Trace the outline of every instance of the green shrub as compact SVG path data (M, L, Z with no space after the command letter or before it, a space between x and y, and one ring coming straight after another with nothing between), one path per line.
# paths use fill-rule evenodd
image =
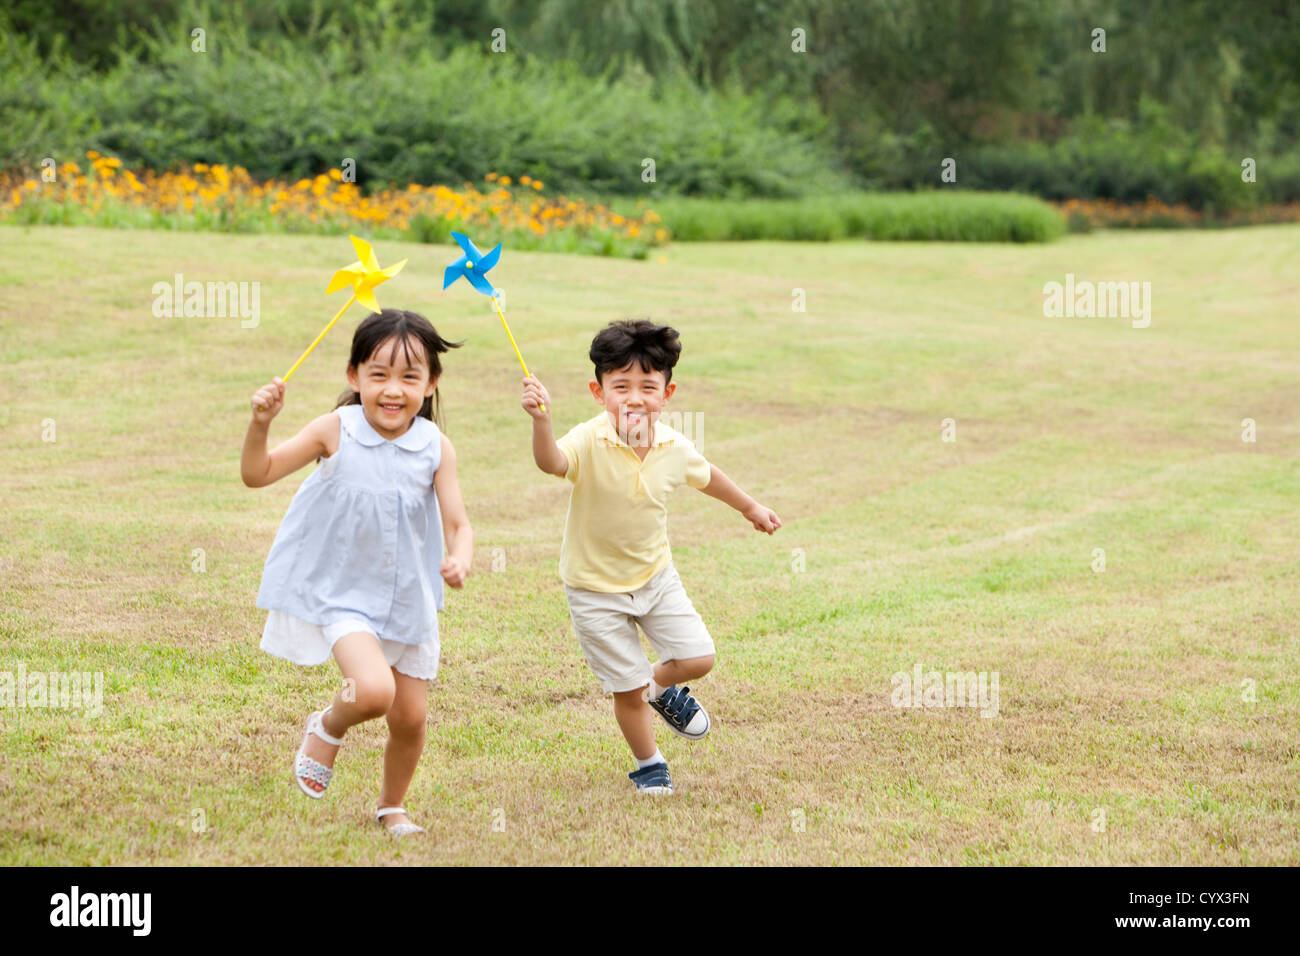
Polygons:
M761 239L795 241L865 238L880 240L922 240L1000 242L1040 242L1053 240L1065 231L1064 219L1054 208L1036 198L1012 194L989 194L952 190L940 190L923 193L847 193L832 197L817 197L800 200L758 200L734 201L707 199L672 198L655 201L654 208L677 241L735 241ZM636 205L627 199L613 207L630 213Z
M493 54L466 46L441 56L419 36L385 32L369 38L370 49L349 34L309 36L263 33L253 42L240 22L215 12L207 33L207 53L191 52L188 29L164 28L101 74L88 73L61 56L40 64L32 44L0 26L0 125L6 132L0 168L33 168L47 154L62 162L92 149L121 158L129 166L163 170L197 162L244 166L256 179L309 177L354 158L361 186L480 182L485 173L532 174L554 191L645 195L799 196L846 186L824 134L824 118L799 104L723 88L704 90L681 75L657 81L631 72L614 80L586 77L571 63ZM645 158L655 162L655 182L642 181Z

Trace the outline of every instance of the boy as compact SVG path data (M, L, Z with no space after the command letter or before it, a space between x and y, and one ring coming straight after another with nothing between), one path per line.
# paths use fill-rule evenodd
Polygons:
M709 733L709 717L684 684L710 672L716 651L710 634L685 593L672 561L667 535L666 493L685 483L734 507L758 530L771 534L782 525L776 514L753 499L702 457L688 438L657 420L676 388L670 377L682 350L676 330L639 319L612 323L594 337L589 354L596 373L588 387L602 411L556 441L552 431L549 393L535 377L525 378L521 405L533 419L533 455L539 469L573 483L559 565L578 642L605 692L613 694L615 717L640 769L629 774L639 793L672 794L668 765L655 744L652 708L677 735L697 740ZM658 654L659 662L652 666L640 647L637 622Z

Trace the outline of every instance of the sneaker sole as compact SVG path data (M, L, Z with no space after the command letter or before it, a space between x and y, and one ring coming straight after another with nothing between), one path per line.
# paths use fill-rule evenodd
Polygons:
M655 786L650 787L637 788L637 793L639 794L656 796L661 795L670 795L674 792L671 787Z

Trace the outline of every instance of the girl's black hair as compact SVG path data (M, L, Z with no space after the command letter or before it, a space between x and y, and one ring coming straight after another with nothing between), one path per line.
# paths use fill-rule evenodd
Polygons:
M602 375L623 369L632 361L637 361L644 372L660 371L664 373L666 386L671 380L672 370L680 356L681 348L678 332L667 325L659 325L645 319L612 322L594 337L588 357L594 363L596 380L603 383Z
M409 341L413 337L421 341L429 366L429 378L433 379L443 374L439 354L464 345L464 341L455 343L443 339L428 320L418 313L395 309L385 309L378 313L371 313L357 328L354 334L348 368L359 370L360 366L371 358L384 341L394 336L398 339L388 360L390 365L395 362L398 343L403 348L408 364L413 364ZM426 397L418 414L434 422L442 429L440 397L436 386L433 396ZM346 387L339 397L335 408L361 403L360 394Z

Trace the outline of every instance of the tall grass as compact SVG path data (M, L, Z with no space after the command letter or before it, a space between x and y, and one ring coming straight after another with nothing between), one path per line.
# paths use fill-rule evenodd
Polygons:
M996 242L1047 242L1065 233L1064 219L1056 209L1036 198L1014 194L996 194L946 190L921 193L882 193L852 192L839 195L791 200L764 200L733 201L697 198L667 198L656 200L655 208L676 241L741 241L746 240L827 241L849 238L900 240ZM634 211L636 203L613 203L613 208Z

